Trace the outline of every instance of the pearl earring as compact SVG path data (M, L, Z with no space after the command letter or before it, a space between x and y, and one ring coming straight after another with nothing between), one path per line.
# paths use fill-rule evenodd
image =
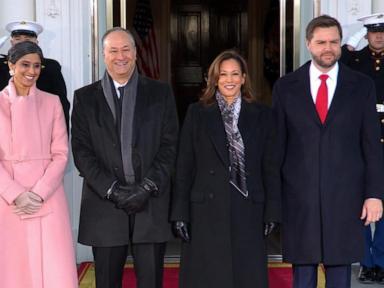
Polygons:
M13 69L10 69L9 72L10 76L14 76L15 73Z

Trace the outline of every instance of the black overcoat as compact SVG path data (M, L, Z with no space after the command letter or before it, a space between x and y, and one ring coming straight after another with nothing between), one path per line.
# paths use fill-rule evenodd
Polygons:
M105 199L106 192L115 180L124 181L124 177L120 143L120 136L117 132L112 112L104 95L100 80L99 81L75 91L72 118L72 147L75 164L84 180L83 186L79 230L79 242L91 246L116 246L128 244L129 240L128 216L123 210L117 209L111 201ZM149 243L164 242L172 238L169 221L169 199L171 174L174 169L176 154L178 127L176 108L170 86L164 83L139 76L137 90L132 139L132 161L137 183L147 177L156 183L160 193L159 197L151 197L145 209L135 215L135 226L132 239L134 243Z
M239 192L231 191L229 181L229 162L226 135L221 115L217 103L207 107L199 103L190 105L181 134L176 169L175 187L172 199L172 220L182 220L190 223L191 242L182 246L180 281L180 288L207 288L217 287L224 288L267 287L267 263L263 233L263 221L280 221L280 186L277 160L274 153L275 133L271 110L258 104L242 102L238 125L245 147L245 160L249 198L241 204L242 211L232 207L231 196L239 196ZM231 212L242 216L239 227L232 227ZM233 242L236 237L234 230L242 232L242 247L236 247ZM240 267L233 267L234 254L242 256ZM239 275L235 275L235 268L242 270L240 282Z
M43 67L41 71L40 75L36 83L36 85L39 89L50 93L59 96L62 105L67 126L67 130L69 126L69 114L70 104L67 98L67 94L65 82L61 72L61 66L57 61L53 59L45 58L43 63ZM0 57L0 91L7 86L10 78L9 69L6 57Z
M278 121L278 137L281 156L283 218L283 257L285 261L298 264L324 263L328 265L341 265L361 261L364 250L363 223L360 219L364 198L383 198L383 185L382 150L380 146L380 129L375 107L376 99L374 82L363 74L354 71L340 63L335 93L324 126L320 121L310 91L309 62L276 82L273 92L274 106Z

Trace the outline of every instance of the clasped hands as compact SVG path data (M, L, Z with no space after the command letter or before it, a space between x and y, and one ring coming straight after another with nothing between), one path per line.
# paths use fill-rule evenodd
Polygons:
M14 210L13 208L14 213L18 215L27 214L31 215L39 211L43 204L43 200L40 196L35 193L30 191L26 191L26 192L20 194L14 201Z
M117 183L114 186L108 198L110 200L115 204L117 208L125 210L127 214L132 214L137 213L143 210L149 199L151 195L152 191L149 184L144 181L139 184L132 184L124 185Z
M184 221L174 221L173 226L174 234L184 242L190 242L190 235L188 225L188 223ZM265 237L269 236L278 226L279 224L276 222L268 222L264 224L264 229L263 233Z

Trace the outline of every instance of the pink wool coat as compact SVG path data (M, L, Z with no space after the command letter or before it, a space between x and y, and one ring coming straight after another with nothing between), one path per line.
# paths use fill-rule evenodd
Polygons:
M0 92L0 288L68 288L77 287L77 279L75 259L67 204L63 186L63 178L68 156L68 141L63 111L58 97L32 87L28 96L17 96L13 82L10 80L9 85ZM35 214L20 216L13 212L13 203L17 196L26 191L32 191L40 196L44 201L43 207Z

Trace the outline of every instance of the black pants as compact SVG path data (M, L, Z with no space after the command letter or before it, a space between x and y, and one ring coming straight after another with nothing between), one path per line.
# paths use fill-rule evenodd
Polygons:
M135 244L131 245L132 252L134 263L134 267L137 280L137 288L162 288L163 272L163 265L166 243L145 243L143 244ZM128 253L128 245L123 246L107 247L92 247L95 265L96 288L121 288L123 275L124 267Z
M324 265L325 271L326 282L325 288L351 288L351 265L330 266ZM317 288L317 278L318 264L314 264L312 265L293 265L293 288Z

